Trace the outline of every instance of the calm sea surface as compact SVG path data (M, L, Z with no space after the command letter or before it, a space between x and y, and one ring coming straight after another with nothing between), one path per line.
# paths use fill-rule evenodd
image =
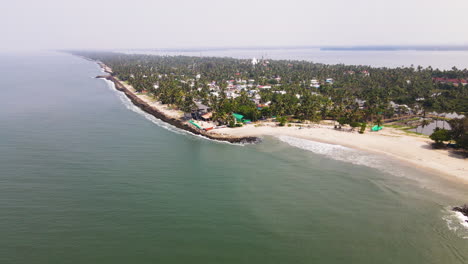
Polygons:
M176 130L142 113L104 81L93 77L102 73L96 64L70 55L55 53L34 53L19 55L0 54L0 263L44 263L285 263L468 263L468 228L462 225L462 219L447 209L468 201L468 186L447 180L437 175L426 173L385 158L337 146L290 138L266 138L261 144L241 146L210 141Z

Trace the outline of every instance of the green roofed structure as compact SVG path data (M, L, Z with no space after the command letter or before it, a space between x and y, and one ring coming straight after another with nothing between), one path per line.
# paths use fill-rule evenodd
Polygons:
M240 114L235 113L231 114L233 115L237 122L242 122L242 120L244 116Z
M200 126L192 120L191 120L188 122L194 125L194 126L200 129L202 129L202 127Z

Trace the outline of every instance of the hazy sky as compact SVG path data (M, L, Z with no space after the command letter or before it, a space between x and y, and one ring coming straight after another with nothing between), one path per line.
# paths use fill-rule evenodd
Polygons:
M211 0L169 0L165 1L157 0L13 0L1 2L2 12L0 16L0 49L61 48L157 48L215 46L341 45L436 44L468 44L468 0L287 0L283 1L269 0L239 0L233 1Z

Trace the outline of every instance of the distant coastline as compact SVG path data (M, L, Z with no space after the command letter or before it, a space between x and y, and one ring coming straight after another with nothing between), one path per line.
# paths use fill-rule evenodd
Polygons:
M324 46L303 45L299 46L261 46L229 47L230 46L222 47L215 47L179 48L146 48L132 49L138 51L150 51L173 52L198 52L215 51L238 50L249 50L253 49L270 50L284 49L285 50L314 49L325 51L403 51L407 50L416 51L468 51L468 45L361 45L339 46Z
M320 47L320 50L325 51L468 51L468 45L450 46L428 46L430 45L422 46L424 45L419 46L413 45L415 46L407 46L390 45L386 46L330 46Z

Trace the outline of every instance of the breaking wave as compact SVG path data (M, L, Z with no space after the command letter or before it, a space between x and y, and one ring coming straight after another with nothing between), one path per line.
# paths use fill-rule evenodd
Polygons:
M339 145L324 143L308 140L287 136L277 136L278 139L292 146L319 154L335 160L352 163L352 164L365 166L377 169L391 174L397 176L413 178L410 174L404 173L405 171L401 166L401 164L394 163L391 159L385 157L362 151L353 149ZM451 206L443 210L443 219L447 224L448 228L464 239L468 239L468 217L459 212L453 211ZM424 186L432 189L427 182ZM420 181L422 179L414 178L415 179Z
M441 218L447 223L447 227L452 231L459 235L464 239L468 239L468 221L468 217L464 215L460 212L454 211L450 208L445 209L443 212L444 216Z
M319 154L335 160L351 163L357 165L365 166L377 169L384 172L390 173L396 176L405 176L403 170L398 166L393 166L391 159L381 156L335 144L331 144L308 140L289 136L277 136L278 139L292 146Z
M235 145L245 145L240 143L232 143L225 141L215 140L207 138L201 135L198 135L182 129L176 127L155 117L152 115L142 110L138 107L134 105L131 101L124 93L117 90L114 83L111 81L106 79L102 79L107 83L109 88L116 93L118 97L125 107L130 110L141 115L146 119L159 126L165 129L178 134L190 136L197 139L202 139L220 143Z

